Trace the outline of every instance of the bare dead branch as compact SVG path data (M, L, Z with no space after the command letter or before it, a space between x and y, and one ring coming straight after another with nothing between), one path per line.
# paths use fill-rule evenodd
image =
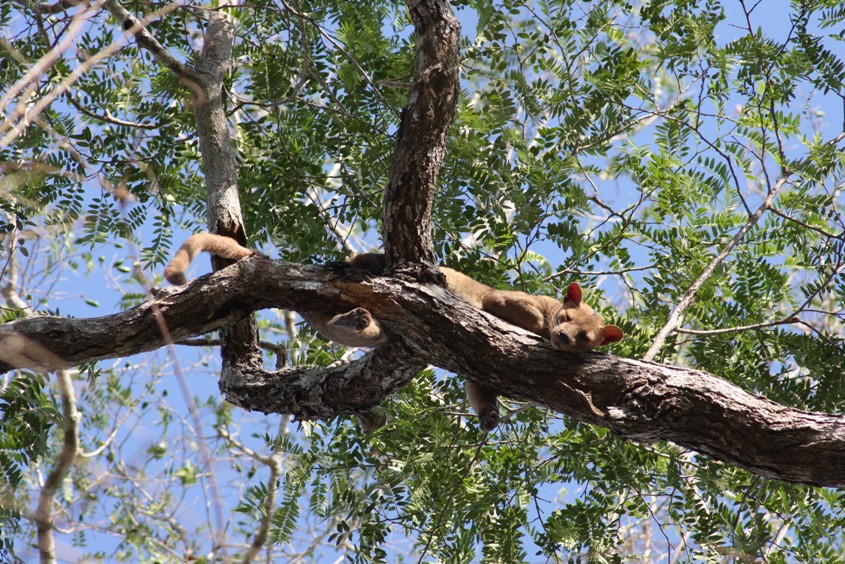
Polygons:
M49 68L53 66L63 52L73 44L78 36L83 30L86 23L97 11L99 7L99 3L93 6L88 6L74 15L65 32L54 47L29 68L25 75L12 85L0 101L0 114L5 113L6 106L13 100L33 85ZM0 132L4 132L27 111L30 95L25 95L14 111L7 115L3 122ZM5 40L3 47L11 53L19 53Z
M56 14L77 6L84 3L83 0L59 0L51 4L43 4L33 3L33 9L37 12L43 14ZM24 4L26 3L22 2L20 3Z
M39 99L31 108L28 104L28 99L34 85L33 80L42 74L44 70L56 61L47 57L44 65L38 64L22 79L18 82L23 85L24 99L18 105L15 111L6 117L0 128L0 133L6 133L0 141L0 147L7 146L25 131L28 126L59 96L68 90L82 75L90 70L93 66L117 52L125 43L125 38L120 38L87 59L75 69L57 85ZM168 13L176 8L176 6L166 6L141 20L133 19L131 25L125 28L128 35L140 35L145 32L145 28L151 21ZM185 77L182 81L190 87L195 87L197 82ZM118 3L113 0L107 0L106 5ZM9 100L4 99L0 106L0 110Z
M180 61L162 45L146 28L147 24L153 19L150 15L140 20L127 10L116 0L106 0L105 5L106 9L121 23L128 34L133 35L140 46L149 52L164 66L174 73L181 82L187 86L196 95L201 95L202 91L203 77L194 69ZM156 17L164 15L164 11L169 12L175 10L179 5L172 5L164 7L155 13Z
M268 455L261 454L248 447L236 439L225 428L219 427L218 432L222 438L235 448L256 461L267 466L270 470L267 480L267 494L262 503L263 514L259 522L258 528L243 558L243 564L249 564L254 561L266 543L269 535L269 530L276 507L276 499L279 487L278 481L282 474L282 456L280 452L274 452ZM282 432L287 429L287 417L282 420Z

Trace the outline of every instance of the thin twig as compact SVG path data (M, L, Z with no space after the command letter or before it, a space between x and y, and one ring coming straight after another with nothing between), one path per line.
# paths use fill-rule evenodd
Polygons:
M4 122L0 130L12 129L0 140L0 147L7 146L24 132L29 125L59 96L65 92L86 72L99 62L111 56L125 45L125 36L137 36L141 45L141 36L152 38L145 28L151 21L176 9L178 6L168 5L140 20L132 17L132 25L126 30L126 34L86 60L75 69L49 92L30 108L22 101L16 110ZM156 43L160 49L152 52L156 57L166 63L171 70L184 70L179 76L182 82L186 84L196 92L201 92L198 74L181 64ZM115 1L109 0L105 6L116 5L125 12ZM13 121L18 118L17 122L12 125Z
M585 271L573 269L561 269L555 273L544 278L544 282L550 282L559 279L564 275L591 276L591 277L602 276L620 276L629 272L650 270L656 266L652 264L643 266L623 268L616 270L592 271Z
M652 344L643 356L643 360L653 360L665 342L669 334L678 329L681 317L693 302L699 290L704 283L713 273L717 267L743 239L750 229L754 227L765 212L773 208L775 196L786 184L793 171L785 169L760 206L749 218L747 222L727 244L717 256L713 258L701 274L689 288L682 299L673 310L664 325L657 334ZM830 146L835 146L845 138L845 131L826 143ZM800 169L804 162L797 164L796 169Z
M38 546L42 563L56 563L55 542L53 532L52 507L56 493L74 461L79 447L79 429L80 415L77 409L75 394L69 371L65 370L60 370L55 373L61 399L62 413L62 423L64 435L62 447L55 465L48 475L39 495L38 505L34 517L37 527Z
M67 91L64 98L81 113L86 115L92 118L106 123L140 129L154 130L162 126L158 124L149 124L127 121L113 116L108 109L104 109L104 114L98 114L90 110L78 101Z
M206 338L198 338L196 339L186 339L173 343L176 345L199 347L207 346L208 347L222 345L222 339ZM260 341L259 344L260 347L275 354L278 358L283 360L283 366L287 355L286 347L267 341Z
M831 233L823 229L809 224L783 212L774 207L770 210L778 216L795 223L806 229L816 232L825 237L833 239L845 240L845 232L838 234Z
M791 316L781 320L750 325L708 330L700 330L679 328L674 329L678 333L700 336L710 336L731 333L735 333L764 328L773 326L798 323L801 320L796 316Z
M260 520L258 529L243 559L244 564L251 564L267 542L270 527L275 508L278 489L278 482L282 472L282 455L278 450L269 455L263 455L246 446L232 436L227 429L220 427L217 432L230 444L251 458L265 465L271 470L267 480L267 492L262 504L262 516ZM280 436L286 434L290 415L284 415L280 427Z
M698 292L703 285L712 275L715 270L758 222L767 210L772 206L775 197L787 182L791 175L791 171L786 170L772 188L764 201L750 217L746 223L725 246L718 255L714 257L688 289L681 300L672 311L664 325L657 334L652 344L643 356L643 360L652 361L662 347L670 333L679 327L682 315L693 303Z

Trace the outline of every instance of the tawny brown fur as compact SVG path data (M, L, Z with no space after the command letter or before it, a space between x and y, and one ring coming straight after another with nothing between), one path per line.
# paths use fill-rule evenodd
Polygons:
M193 235L186 240L165 268L164 275L169 282L175 285L182 285L186 283L185 273L189 265L199 253L204 251L220 257L235 260L239 260L248 256L261 255L260 252L243 247L231 238L208 233L199 233Z
M356 347L373 347L383 343L387 336L379 324L365 308L356 308L348 312L336 315L319 312L300 312L301 316L314 328L331 340L345 346ZM197 255L204 251L220 257L237 260L250 256L261 255L258 251L245 248L231 238L209 233L199 233L191 236L180 248L164 270L164 277L175 286L187 283L185 273L190 264ZM358 266L373 272L383 269L383 260L374 255L362 255Z
M583 303L581 286L576 283L570 284L563 302L544 296L537 296L518 291L498 290L481 283L453 269L441 267L441 271L446 275L448 288L473 305L513 324L550 339L553 347L560 350L575 352L585 352L606 344L618 341L624 336L622 330L614 325L604 325L601 318L587 305ZM499 420L499 411L496 393L476 382L467 381L466 390L471 406L478 415L481 427L486 431L497 427Z
M499 290L486 285L450 268L441 267L450 290L469 303L515 325L550 339L553 347L562 351L585 352L606 344L618 341L624 336L622 330L614 325L604 325L601 318L587 305L583 303L581 286L576 283L570 284L563 302L550 297L533 295L518 291ZM361 347L375 347L387 340L387 334L368 310L359 307L344 313L299 312L301 316L311 325L329 339L344 346ZM261 253L244 248L232 239L205 233L195 235L188 239L165 269L165 277L173 284L185 284L185 271L192 260L201 250L233 260ZM478 383L467 381L467 394L471 405L478 415L482 429L489 430L496 427L500 418L496 393ZM380 275L384 267L383 255L368 253L355 256L349 261L352 265Z

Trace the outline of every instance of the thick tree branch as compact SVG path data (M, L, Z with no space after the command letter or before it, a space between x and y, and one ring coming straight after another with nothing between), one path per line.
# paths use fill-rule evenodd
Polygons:
M42 14L56 14L77 6L81 3L81 0L59 0L51 4L39 4L33 3L32 6L35 11ZM27 4L22 1L18 3L26 6Z
M209 231L229 236L245 246L246 235L238 194L236 152L228 126L223 95L224 81L231 68L234 39L234 20L227 9L235 4L227 0L221 0L217 9L210 12L202 50L195 69L178 61L145 29L139 27L138 20L115 0L107 0L106 5L110 12L127 26L137 30L136 36L139 45L154 55L158 61L175 74L192 91L195 117L202 158L202 168L206 182L206 200ZM221 354L223 361L221 380L240 378L241 371L262 370L262 359L255 320L250 317L236 317L232 325L221 326ZM232 261L216 257L211 260L215 270L225 267ZM218 520L222 531L222 514L218 513Z
M369 308L392 334L391 343L349 364L330 368L266 372L258 368L221 383L228 399L244 407L265 412L290 412L300 417L325 418L367 410L409 381L420 368L430 364L461 374L512 397L531 401L588 423L606 426L621 436L641 441L668 440L769 477L812 485L845 487L845 418L786 407L747 392L715 376L700 371L598 354L572 355L554 350L542 339L470 306L441 287L392 278L370 278L354 268L303 266L253 257L182 287L161 290L156 299L116 315L86 320L36 316L0 326L0 351L5 350L5 340L25 338L73 364L156 349L164 343L153 317L156 305L176 340L216 329L261 308L339 311L354 304ZM0 370L10 370L9 360L0 356Z
M460 26L447 0L409 0L408 5L415 27L416 46L414 71L407 105L402 114L397 143L384 196L383 243L389 269L408 263L424 263L432 266L436 263L431 236L431 210L439 169L445 153L446 136L455 116L459 93L459 52Z

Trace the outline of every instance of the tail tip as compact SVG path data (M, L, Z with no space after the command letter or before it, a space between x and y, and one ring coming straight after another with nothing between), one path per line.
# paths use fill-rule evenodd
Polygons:
M165 269L164 275L167 280L173 285L183 285L187 283L187 279L184 273L180 271L172 271Z

